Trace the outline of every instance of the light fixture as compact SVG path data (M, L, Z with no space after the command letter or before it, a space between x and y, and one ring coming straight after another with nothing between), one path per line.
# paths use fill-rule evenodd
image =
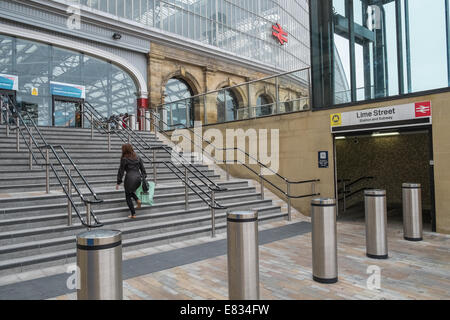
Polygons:
M398 132L389 132L387 133L374 133L373 132L372 137L378 137L395 136L400 135L400 133Z
M112 37L114 40L120 40L122 37L123 36L119 33L114 33Z
M344 136L339 136L335 137L335 140L344 140L347 138Z

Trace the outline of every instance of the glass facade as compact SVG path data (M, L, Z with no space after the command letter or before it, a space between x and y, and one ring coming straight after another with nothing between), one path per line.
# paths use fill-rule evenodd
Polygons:
M50 81L86 86L86 100L92 104L104 116L123 113L136 114L136 85L128 73L110 63L76 51L68 50L37 42L25 40L0 34L0 73L19 76L19 88L16 99L20 106L32 112L39 125L46 126L52 125L53 103L50 87Z
M311 0L311 29L313 40L311 48L312 55L319 57L312 62L314 97L314 107L317 108L419 92L429 90L449 87L450 72L449 63L449 0L331 0L327 1ZM324 70L335 70L330 78L326 76ZM323 32L325 28L332 31L328 34ZM318 97L325 94L325 98Z
M79 3L85 7L105 12L126 19L208 45L214 46L239 56L250 58L277 68L281 70L288 71L309 66L309 22L308 3L304 0L171 0L162 1L158 0L70 0L62 1L57 1L72 4ZM288 43L282 46L272 35L272 26L278 22L284 30L288 32Z

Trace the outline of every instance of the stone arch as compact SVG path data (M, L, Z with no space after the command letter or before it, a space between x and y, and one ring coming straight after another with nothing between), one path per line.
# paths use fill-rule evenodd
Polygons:
M161 102L165 102L163 100L164 98L165 88L169 80L174 78L179 79L185 82L189 86L192 91L192 95L197 95L201 93L202 92L200 83L199 82L192 74L188 72L183 72L182 70L178 70L168 74L164 77L162 78L161 89Z

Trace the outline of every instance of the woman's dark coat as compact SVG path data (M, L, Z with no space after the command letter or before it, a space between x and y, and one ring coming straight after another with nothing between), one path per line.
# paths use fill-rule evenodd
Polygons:
M142 181L142 177L145 178L147 176L142 159L138 157L136 160L131 159L127 158L122 158L120 166L117 177L117 183L119 186L122 182L124 172L126 172L124 187L126 193L130 193L135 192L140 185Z

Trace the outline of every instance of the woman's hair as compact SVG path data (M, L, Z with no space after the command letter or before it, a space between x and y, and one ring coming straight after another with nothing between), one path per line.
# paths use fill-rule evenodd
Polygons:
M122 158L126 158L136 160L137 158L137 156L131 144L126 144L122 145Z

